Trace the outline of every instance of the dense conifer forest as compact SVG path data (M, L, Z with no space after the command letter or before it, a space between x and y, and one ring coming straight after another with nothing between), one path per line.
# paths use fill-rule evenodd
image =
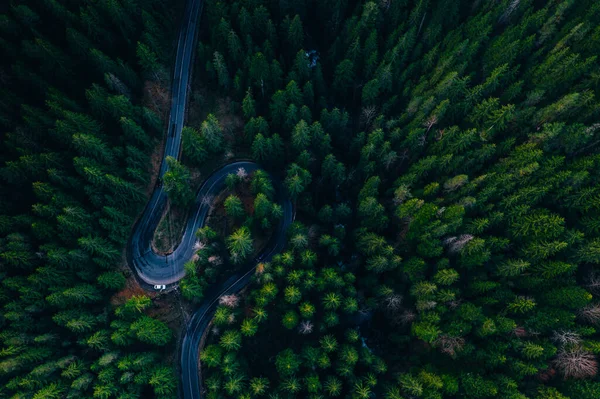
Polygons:
M283 216L272 183L281 183L294 206L294 223L285 231L287 247L267 262L257 258L252 280L242 291L221 296L200 348L202 398L487 399L596 399L600 397L600 100L600 3L593 0L205 0L196 43L189 113L203 117L183 128L181 157L167 159L169 171L157 182L161 146L167 134L169 97L176 39L186 1L144 0L11 0L0 8L0 399L91 398L174 398L180 395L179 336L187 318L172 326L157 316L158 298L168 298L191 312L203 302L212 285L225 280L264 246ZM172 212L187 216L196 196L194 182L235 159L252 159L265 170L231 173L220 196L201 199L213 207L206 226L196 232L196 255L185 264L186 277L165 292L141 289L123 251L154 187L164 185Z
M168 2L151 0L135 1L9 1L1 5L1 96L0 243L0 342L0 398L119 398L172 397L177 391L177 377L165 354L172 351L173 334L165 324L143 313L152 304L148 296L135 296L116 307L109 301L111 295L125 287L121 253L135 218L144 205L150 178L150 159L152 143L162 140L163 124L159 110L142 105L142 96L155 81L169 79L171 37L176 30Z

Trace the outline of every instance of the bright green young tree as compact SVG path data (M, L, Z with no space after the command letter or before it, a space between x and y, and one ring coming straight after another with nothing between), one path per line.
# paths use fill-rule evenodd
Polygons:
M245 226L238 229L231 234L227 239L227 246L229 250L232 261L237 264L244 262L253 251L253 240L251 236L250 230Z

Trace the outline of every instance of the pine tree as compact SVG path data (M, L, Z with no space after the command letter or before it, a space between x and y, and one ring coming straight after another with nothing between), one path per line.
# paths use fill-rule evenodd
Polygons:
M143 316L130 325L130 330L140 341L159 346L163 346L170 342L172 334L168 327L160 321L147 316Z
M287 33L287 39L290 46L290 52L293 54L302 48L304 40L304 31L303 27L302 22L299 15L296 15L292 20L290 24L289 29Z
M214 68L217 73L218 80L219 86L225 89L229 88L230 83L230 79L229 74L226 63L224 58L217 50L214 54L213 63Z
M245 96L242 102L242 107L244 115L245 118L248 119L252 118L256 116L256 104L254 99L253 98L251 89L249 88L247 91Z
M185 207L190 205L194 198L194 195L190 187L190 174L189 170L175 159L167 156L166 161L169 168L163 177L163 181L165 189L170 200L175 204L179 206Z
M225 199L224 204L225 210L228 216L232 217L231 218L239 220L243 215L244 217L245 212L243 208L241 200L236 195L230 195Z
M207 148L210 152L215 153L222 151L223 147L223 131L217 119L213 114L209 114L206 119L201 126L201 133L205 140L207 145Z
M276 358L275 363L277 370L280 375L284 377L291 376L299 369L301 362L297 355L290 349L286 349L278 354Z
M270 70L267 59L261 52L255 54L252 58L249 69L249 75L253 86L261 92L263 98L264 98L270 79Z
M203 164L206 159L208 158L206 141L204 136L194 129L187 126L182 129L182 146L184 155L190 159L194 164L199 166Z
M227 239L227 243L230 253L231 260L235 263L241 263L246 260L253 250L253 241L249 229L246 227L241 227L232 233Z
M256 161L263 163L271 159L272 159L272 148L270 145L269 138L266 138L260 133L255 136L251 146L252 156Z
M337 95L341 98L348 94L349 89L352 88L355 79L354 70L354 66L352 61L346 59L339 64L336 68L334 76L333 87Z
M138 42L136 52L139 63L143 69L145 74L150 77L154 77L158 72L160 68L158 57L145 43Z

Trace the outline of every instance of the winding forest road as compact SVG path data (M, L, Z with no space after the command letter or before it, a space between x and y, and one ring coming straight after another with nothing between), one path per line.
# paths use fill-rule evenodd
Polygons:
M195 231L203 226L211 205L205 198L210 198L223 190L226 176L242 167L248 173L261 168L258 164L246 161L239 161L226 165L209 176L200 189L196 198L181 241L173 253L166 256L155 253L151 245L153 236L167 202L167 197L162 185L157 185L141 217L136 224L127 246L127 261L146 290L156 284L172 285L185 276L184 264L194 255ZM198 362L200 340L212 317L220 296L240 291L251 279L256 264L260 261L269 261L273 255L281 251L285 244L285 232L293 219L293 210L291 202L284 194L281 183L273 178L276 200L283 208L283 216L270 240L258 257L242 266L237 273L222 283L209 287L201 304L185 327L181 350L180 364L181 368L182 394L185 399L201 398ZM179 34L172 88L172 101L169 120L169 127L159 176L161 181L167 169L166 156L178 157L181 145L181 134L184 123L188 91L191 80L191 69L198 23L202 7L202 0L188 0Z

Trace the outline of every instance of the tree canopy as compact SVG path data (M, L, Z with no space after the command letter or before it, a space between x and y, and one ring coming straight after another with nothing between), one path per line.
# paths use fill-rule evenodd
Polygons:
M207 198L219 223L198 229L195 256L185 264L186 276L179 284L183 299L196 306L210 287L246 267L256 267L246 291L220 296L200 359L207 398L428 398L595 399L600 397L598 358L600 351L600 210L599 103L600 6L597 1L468 0L370 1L208 1L204 3L194 61L193 103L182 136L182 158L170 160L162 182L172 203L184 207L194 200L190 177L236 159L254 159L264 171L231 173L219 198ZM161 300L132 288L134 277L122 271L122 250L152 188L153 160L167 134L165 112L178 27L177 6L161 0L84 2L15 0L0 7L0 96L0 266L0 398L173 398L177 393L175 332L160 317ZM253 254L271 238L281 220L283 197L292 199L294 219L281 252L255 265Z

